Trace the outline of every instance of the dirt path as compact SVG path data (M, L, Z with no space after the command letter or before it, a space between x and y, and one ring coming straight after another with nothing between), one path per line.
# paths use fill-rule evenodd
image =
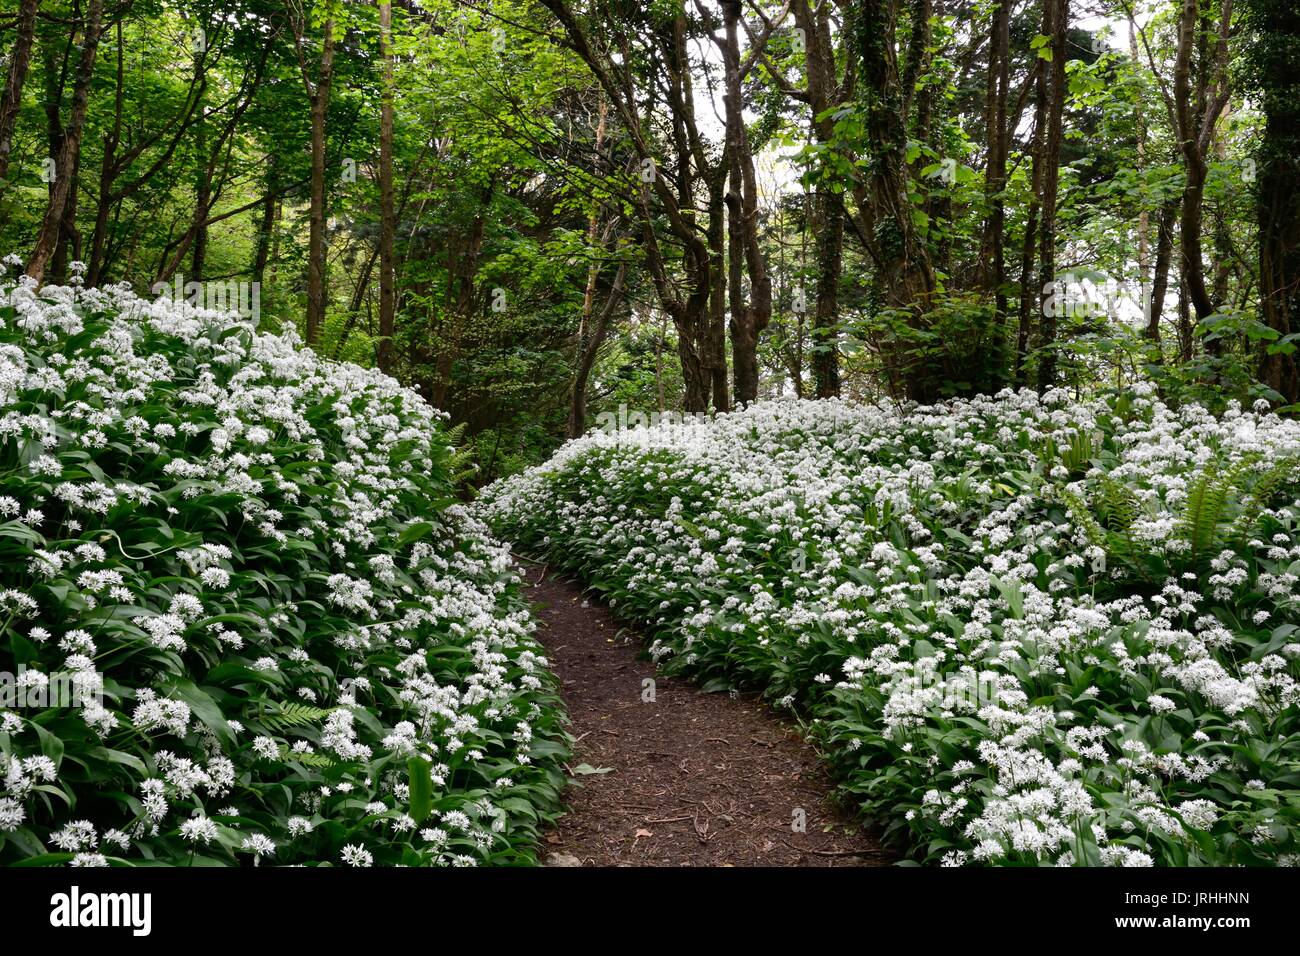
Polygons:
M858 866L888 863L872 840L830 804L831 787L810 746L755 698L703 693L686 681L656 676L651 662L637 659L641 637L620 625L606 606L585 598L580 588L538 567L526 567L530 598L538 608L539 634L561 683L577 744L570 766L576 783L565 796L571 810L547 838L542 854L548 865ZM646 679L653 679L653 701L646 700Z

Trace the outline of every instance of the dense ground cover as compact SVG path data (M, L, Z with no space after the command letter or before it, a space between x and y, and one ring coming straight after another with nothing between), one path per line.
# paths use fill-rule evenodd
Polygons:
M454 501L449 441L436 412L390 378L354 366L321 361L292 337L263 335L231 316L137 298L124 290L45 287L0 278L0 669L10 677L11 707L0 707L0 862L103 864L470 864L531 861L536 831L556 812L564 746L560 708L505 549ZM103 696L88 692L49 707L57 677L71 673L102 674Z
M1058 389L900 410L857 407L837 401L766 403L714 420L593 434L565 446L549 463L491 486L478 507L497 532L577 573L653 632L653 655L716 686L747 684L808 717L850 799L915 859L948 864L1285 864L1300 861L1300 692L1298 474L1300 423L1233 406L1219 418L1194 405L1171 410L1145 386L1122 394L1079 402Z

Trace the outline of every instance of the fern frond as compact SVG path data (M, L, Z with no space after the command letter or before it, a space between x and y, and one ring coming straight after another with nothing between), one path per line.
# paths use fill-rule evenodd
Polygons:
M447 429L445 433L445 438L448 445L452 447L458 446L462 440L466 431L468 422L461 422Z
M1242 543L1254 528L1263 512L1285 484L1289 482L1290 476L1296 467L1297 459L1287 458L1276 463L1264 472L1256 481L1245 498L1240 512L1234 521L1227 535L1227 539L1235 543Z
M327 717L332 711L294 701L291 701L280 705L278 710L272 713L260 715L259 721L272 730L278 732L315 723Z
M1190 555L1194 564L1207 554L1218 549L1226 538L1221 526L1225 516L1228 498L1239 478L1240 468L1234 468L1220 472L1218 461L1211 461L1206 464L1190 487L1177 523L1178 533L1190 543Z
M306 766L321 769L328 769L336 765L338 761L328 755L317 752L299 752L283 745L280 749L280 758L287 761L296 761Z
M447 461L447 469L451 482L455 486L460 486L476 475L479 469L474 459L474 448L462 445L468 422L462 422L448 429L445 434L445 439L451 451Z
M1099 479L1105 524L1110 530L1125 534L1129 532L1137 518L1139 509L1138 499L1131 489L1108 474L1102 474Z

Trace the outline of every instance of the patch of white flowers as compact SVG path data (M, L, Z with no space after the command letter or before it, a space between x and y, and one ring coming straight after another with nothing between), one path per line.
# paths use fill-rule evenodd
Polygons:
M1219 417L1198 406L1167 408L1147 385L1120 396L1079 401L1063 391L1010 393L929 407L873 408L838 401L762 403L708 422L661 425L643 441L600 431L568 444L549 463L494 485L480 501L481 515L502 534L581 573L656 635L651 650L666 666L764 688L772 700L810 713L849 798L920 858L943 863L1117 864L1276 863L1300 850L1300 687L1296 648L1300 570L1300 423L1232 405Z
M43 287L0 277L0 671L23 671L24 687L42 689L57 672L89 669L103 674L103 695L78 706L0 709L0 863L51 853L54 861L372 865L529 861L538 826L556 810L563 750L557 702L507 550L453 500L447 441L438 414L412 391L373 370L321 360L292 334L262 334L236 316L137 298L125 288Z

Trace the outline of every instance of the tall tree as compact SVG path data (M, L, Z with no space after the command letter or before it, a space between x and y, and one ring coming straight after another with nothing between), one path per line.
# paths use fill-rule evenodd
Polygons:
M601 25L614 47L598 49L589 30L566 0L541 0L562 25L568 45L588 67L608 97L637 157L640 181L631 198L641 229L642 249L660 304L674 323L684 383L683 408L690 413L707 411L714 381L716 343L711 343L709 303L714 292L715 257L697 222L696 207L700 186L710 187L709 174L726 165L709 163L695 117L684 13L644 24L645 36L633 36L641 24L607 19ZM662 95L670 126L663 147L670 148L671 163L661 164L640 111L642 102ZM658 230L661 221L683 254L684 283L679 286ZM655 70L651 75L658 92L638 93L638 78L648 64Z
M1008 315L1006 288L1005 237L1005 214L1008 155L1012 130L1007 121L1010 74L1010 23L1013 0L997 0L992 19L986 86L985 131L987 141L985 175L985 194L988 210L981 237L980 272L983 288L993 293L997 323L1002 323Z
M614 306L596 313L595 298L602 265L600 255L612 235L614 220L610 218L602 234L601 221L606 205L600 202L589 215L586 235L588 248L597 251L588 268L576 339L574 371L570 389L567 437L578 438L585 432L588 380L600 347L604 340ZM594 155L598 170L606 164L609 101L603 95L599 98L594 139ZM625 269L621 265L614 287L621 291ZM607 303L616 303L612 294Z
M839 290L843 264L843 245L846 213L843 192L824 176L819 176L814 187L812 221L814 244L816 291L812 328L814 347L811 362L816 398L838 397L841 387L839 364ZM851 84L851 72L846 68L842 82L836 67L835 48L831 25L832 9L829 3L812 4L811 0L793 0L792 9L804 45L806 86L800 97L809 106L811 134L819 150L828 150L835 139L834 108L846 102Z
M21 106L23 90L30 62L35 33L35 23L40 0L21 0L17 17L15 41L9 55L3 95L0 99L0 181L7 176L14 132L18 114Z
M215 214L214 209L228 187L234 175L235 149L241 120L253 103L260 88L275 39L273 35L266 37L252 63L248 64L237 92L232 98L232 107L222 123L212 131L205 114L195 125L198 162L195 174L196 183L189 225L179 238L168 244L164 251L157 277L160 282L170 279L181 266L187 253L191 256L191 279L201 281L206 263L208 229L211 224L232 213ZM236 208L237 213L256 207L259 203L255 200Z
M90 0L85 17L80 26L81 49L67 122L61 132L59 149L53 165L54 180L51 184L47 206L35 246L28 258L26 274L39 282L43 277L56 248L74 186L96 57L100 39L104 0Z
M860 63L858 85L863 104L870 163L869 192L875 226L876 258L886 307L906 315L910 325L918 326L936 286L929 254L916 229L908 188L906 112L896 53L896 8L890 0L867 0L862 5L857 39ZM921 402L936 399L936 383L910 354L902 354L895 359L903 365L902 376L907 397Z
M305 323L307 345L316 345L325 321L327 256L326 241L326 129L335 54L335 21L329 12L325 16L321 32L319 63L313 72L306 59L307 29L305 12L299 9L292 19L301 76L310 106L311 124L311 166L307 279L307 307Z
M1038 198L1040 210L1038 261L1038 281L1041 297L1039 346L1040 350L1037 384L1040 392L1057 385L1057 308L1061 297L1053 292L1056 281L1056 252L1059 176L1066 83L1068 0L1043 0L1042 34L1049 38L1050 60L1044 72L1046 101L1044 115L1041 192Z
M178 112L169 112L154 129L136 131L135 141L123 148L124 127L127 120L127 81L122 23L118 22L116 30L113 119L103 138L95 217L90 246L87 280L88 285L98 285L104 277L106 262L110 220L115 210L151 182L164 167L171 163L186 135L203 117L202 105L208 82L209 51L218 48L219 30L213 33L196 53L194 65L182 105ZM120 182L132 165L154 147L160 147L152 162L137 176Z
M382 60L383 82L381 105L379 176L381 214L380 219L379 247L380 285L379 331L377 363L381 371L391 372L394 364L395 307L396 303L394 250L394 235L396 230L393 179L393 117L394 71L391 31L392 12L390 0L379 0L380 54Z
M1181 0L1174 78L1174 100L1179 148L1183 159L1185 183L1182 199L1180 234L1183 259L1182 272L1197 319L1202 320L1215 313L1216 306L1206 285L1202 243L1203 202L1208 169L1207 154L1213 140L1218 119L1228 101L1230 90L1227 68L1232 0L1222 0L1217 35L1213 34L1213 19L1200 0Z
M726 80L725 106L727 159L729 170L730 188L726 196L728 210L731 332L735 401L749 404L757 399L759 374L757 354L758 338L770 323L772 308L772 282L760 241L758 191L753 152L743 115L742 82L766 43L767 33L755 40L746 61L742 63L738 24L742 17L740 0L724 0L722 8L725 35L721 42ZM741 273L742 265L749 276L749 297L745 297Z

